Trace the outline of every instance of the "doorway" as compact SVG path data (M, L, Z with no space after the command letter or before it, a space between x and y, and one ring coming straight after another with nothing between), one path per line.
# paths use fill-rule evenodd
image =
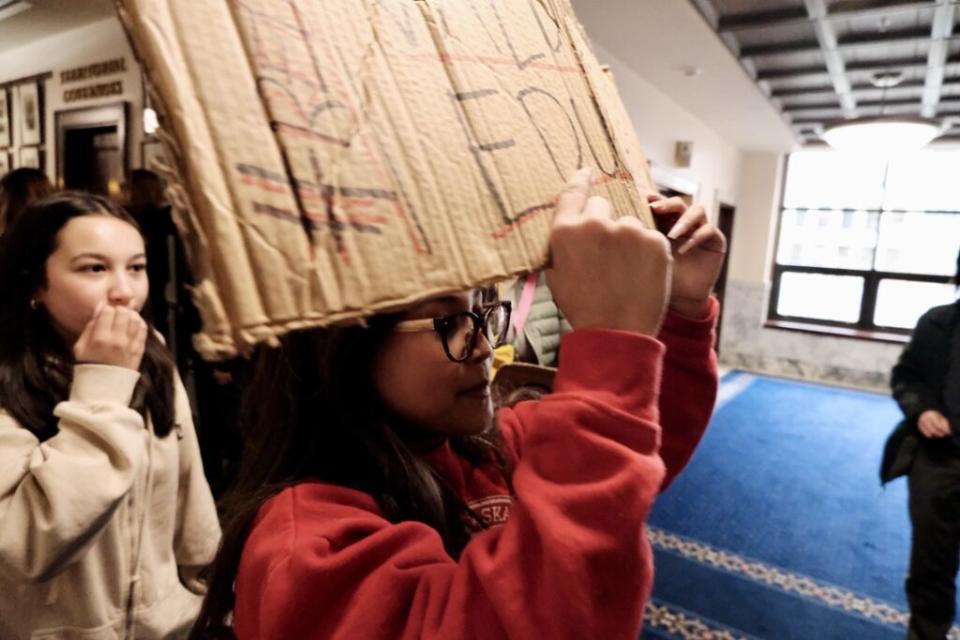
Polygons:
M718 319L716 348L719 353L720 336L725 305L725 293L730 255L732 255L732 244L734 225L735 207L720 202L717 226L727 239L727 250L715 288L715 294L720 304L720 315Z
M127 103L60 112L56 113L57 145L57 183L61 188L86 191L110 197L118 197L128 169L128 159L126 135Z

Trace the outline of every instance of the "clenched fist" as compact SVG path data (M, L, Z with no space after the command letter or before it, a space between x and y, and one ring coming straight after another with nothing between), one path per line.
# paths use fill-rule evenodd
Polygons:
M550 236L551 266L546 272L547 283L560 309L575 329L600 328L623 330L655 336L659 329L670 291L672 257L668 241L661 233L645 229L637 218L625 216L613 221L610 215L610 203L602 197L590 197L592 171L585 169L574 175L559 198L556 216Z
M726 239L720 230L709 222L705 209L699 205L688 207L684 201L678 197L666 198L658 194L649 194L648 198L657 228L669 238L673 246L674 267L669 307L680 314L693 318L702 318L709 310L709 299L723 265L727 246Z

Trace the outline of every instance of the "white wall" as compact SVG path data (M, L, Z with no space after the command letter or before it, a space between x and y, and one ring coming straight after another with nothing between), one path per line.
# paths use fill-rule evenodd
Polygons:
M741 156L739 193L740 197L735 215L734 233L730 240L731 249L728 273L730 279L757 282L766 282L771 261L775 239L777 210L780 200L785 156L775 153L745 152Z
M46 170L52 180L56 180L56 147L55 112L121 102L129 102L129 119L127 125L127 138L130 167L140 166L140 143L142 139L142 84L140 71L119 21L113 17L73 30L43 39L0 55L0 83L27 76L49 72L54 74L44 82L45 118L44 143ZM59 71L118 57L126 58L126 73L86 79L61 85ZM124 94L67 103L63 101L64 90L121 79ZM15 147L19 145L19 125L14 123ZM17 106L13 103L14 119L18 117Z
M634 124L642 148L653 164L679 177L696 182L700 186L696 199L706 207L711 217L715 217L720 202L733 205L737 203L739 186L740 150L636 73L632 68L602 46L602 34L592 34L594 51L602 63L610 65L622 98ZM689 168L677 168L674 163L674 144L681 140L693 142L692 162Z

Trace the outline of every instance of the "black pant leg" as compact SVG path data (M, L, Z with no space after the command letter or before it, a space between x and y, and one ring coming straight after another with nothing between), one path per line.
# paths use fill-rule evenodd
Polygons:
M909 508L913 531L909 574L906 581L906 591L911 613L909 638L917 640L944 640L954 620L956 592L955 580L960 566L960 454L946 442L936 444L925 442L920 449L909 474Z

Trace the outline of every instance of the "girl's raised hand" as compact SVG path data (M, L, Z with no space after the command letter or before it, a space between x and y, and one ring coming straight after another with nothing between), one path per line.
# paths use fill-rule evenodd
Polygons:
M126 307L101 304L85 327L73 348L76 361L80 363L113 365L138 371L144 353L148 328L146 323L137 311Z
M670 239L674 261L673 274L669 307L685 316L699 318L707 313L710 296L723 265L727 245L725 237L720 230L709 222L705 209L700 205L689 206L679 197L665 198L658 194L648 194L648 198L657 228Z
M602 197L589 197L593 172L586 168L574 175L559 198L556 215L550 237L551 265L546 274L548 285L560 309L575 329L600 328L630 331L654 336L658 332L669 294L672 263L668 241L661 233L645 229L637 218L625 216L613 221L610 215L610 203Z

